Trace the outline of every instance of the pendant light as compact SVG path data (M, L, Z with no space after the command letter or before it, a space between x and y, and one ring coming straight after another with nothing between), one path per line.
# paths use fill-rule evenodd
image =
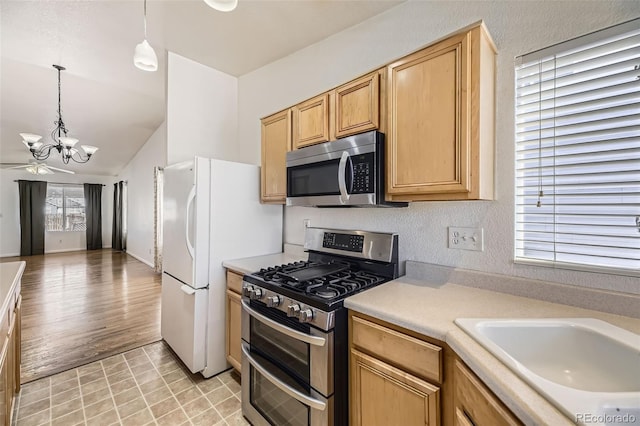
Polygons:
M144 0L144 40L136 46L133 60L136 67L145 71L156 71L158 67L158 60L155 51L150 45L147 40L146 5L146 0Z
M237 6L239 0L204 0L207 5L216 10L224 12L228 12L234 10Z

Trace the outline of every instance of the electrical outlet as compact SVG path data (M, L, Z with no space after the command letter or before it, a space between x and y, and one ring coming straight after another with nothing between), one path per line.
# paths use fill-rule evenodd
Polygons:
M310 221L310 219L303 219L303 222L304 228L309 228L311 226Z
M460 249L476 251L484 251L483 240L483 228L459 227L448 227L448 247L454 249Z

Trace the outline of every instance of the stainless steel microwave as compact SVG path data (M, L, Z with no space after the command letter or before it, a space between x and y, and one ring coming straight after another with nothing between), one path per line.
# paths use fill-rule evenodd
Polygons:
M287 189L286 206L349 207L405 207L408 203L385 202L385 187L384 134L376 131L371 131L296 150L286 153Z

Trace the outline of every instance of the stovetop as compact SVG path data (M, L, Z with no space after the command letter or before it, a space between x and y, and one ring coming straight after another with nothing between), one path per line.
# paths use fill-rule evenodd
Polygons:
M245 280L253 284L261 286L275 292L326 311L334 310L341 306L343 299L359 292L390 280L391 278L369 271L363 270L355 264L342 260L334 259L329 261L300 261L266 268L245 277Z
M256 303L264 303L269 307L282 308L281 304L291 304L292 309L297 307L296 303L303 303L327 312L341 308L345 298L364 290L398 277L398 258L397 235L388 233L312 228L307 228L305 232L305 249L309 254L308 261L301 261L265 268L244 277L246 284L243 288L246 298ZM259 286L265 290L254 291L254 286ZM290 316L300 317L295 309ZM291 300L280 300L279 295ZM267 297L266 292L276 293Z
M262 269L254 275L261 277L266 281L295 291L323 299L330 300L340 297L346 297L363 289L380 283L387 280L383 277L366 271L357 270L348 262L336 260L325 263L309 261L303 261Z

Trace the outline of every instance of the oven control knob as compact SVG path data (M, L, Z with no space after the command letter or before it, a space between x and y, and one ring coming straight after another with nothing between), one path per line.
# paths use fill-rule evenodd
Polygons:
M243 296L251 298L251 294L253 293L254 289L254 287L250 285L248 285L243 288Z
M300 310L300 305L298 304L291 304L293 305L289 305L287 309L287 316L290 317L298 317Z
M306 308L308 309L301 310L299 314L299 318L300 322L304 322L303 323L312 321L314 315L312 309Z
M261 299L263 295L263 291L259 288L257 288L252 290L249 296L250 299Z
M267 297L266 303L268 307L276 307L280 305L281 301L281 300L280 296L276 295L275 295Z

